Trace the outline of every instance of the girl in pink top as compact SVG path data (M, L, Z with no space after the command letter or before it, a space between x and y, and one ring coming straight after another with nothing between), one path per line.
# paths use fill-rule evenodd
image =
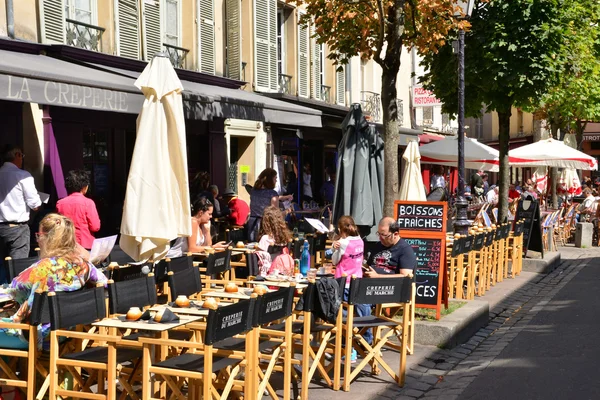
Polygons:
M352 275L360 279L363 275L362 268L364 249L364 244L359 235L357 226L351 216L342 216L338 221L338 231L341 238L333 243L332 264L336 265L335 278L338 278L345 274L347 275L347 284L348 286Z

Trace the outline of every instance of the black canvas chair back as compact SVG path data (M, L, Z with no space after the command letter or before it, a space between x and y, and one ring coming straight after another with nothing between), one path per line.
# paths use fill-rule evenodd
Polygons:
M177 296L184 295L189 297L202 291L202 286L199 269L196 267L175 273L170 272L168 275L168 281L171 297L171 301L175 301Z
M248 240L246 231L245 227L241 229L230 229L226 231L226 241L231 242L235 245L236 243L240 241L245 242Z
M8 256L5 260L8 267L9 281L11 281L22 272L29 267L35 263L39 261L39 257L31 257L19 259L13 259Z
M118 244L115 244L115 245L111 251L111 252L108 259L109 262L115 262L119 264L120 265L125 265L132 262L136 262L132 258L123 251Z
M96 321L106 317L106 305L104 293L104 287L100 286L92 289L86 289L70 292L53 292L49 293L47 298L49 303L51 330L65 329L69 329L78 325L88 325Z
M152 265L145 263L146 264L129 265L122 267L118 267L114 268L111 275L111 279L116 282L120 282L139 278L144 277L152 270Z
M259 297L256 301L256 309L254 326L258 326L270 323L287 317L291 315L293 310L293 302L295 287L285 287L273 292L267 293Z
M210 276L211 278L215 278L219 275L231 269L231 265L230 261L231 257L231 249L226 250L221 252L216 252L203 261L206 268L206 275Z
M256 299L252 298L224 307L221 307L216 310L210 310L207 319L207 323L205 337L205 344L210 345L228 338L247 332L251 330L253 320L252 315Z
M246 254L246 265L249 277L250 276L258 276L259 272L258 260L258 256L254 253L250 253ZM235 276L238 276L237 272Z
M296 310L300 311L309 312L313 312L315 308L315 301L318 301L318 295L316 292L316 286L314 282L309 282L303 292L302 297L296 306Z
M167 280L167 272L180 272L186 269L191 269L193 266L193 257L186 254L182 256L173 258L165 259L158 262L155 266L154 271L155 279L157 283L164 282Z
M109 308L110 314L126 314L131 307L137 307L142 308L153 305L157 303L157 295L154 277L151 273L143 277L119 282L115 282L109 281L108 285L109 303Z
M407 303L411 301L411 285L412 281L410 277L400 277L396 278L363 278L361 279L355 278L351 280L348 304L373 304L396 303Z
M50 315L49 304L47 298L47 292L37 292L34 294L34 298L29 319L29 323L36 326L42 324L46 324L50 323Z

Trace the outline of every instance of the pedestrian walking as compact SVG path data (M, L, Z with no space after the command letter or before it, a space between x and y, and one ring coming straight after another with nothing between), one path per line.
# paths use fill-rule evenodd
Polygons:
M35 211L39 209L42 203L39 195L35 187L34 180L30 173L22 169L23 165L24 153L20 147L8 145L2 155L4 163L0 169L0 254L2 258L9 256L16 259L29 257L30 247L30 230L28 224L31 210ZM6 271L4 267L0 271L0 283L6 282Z

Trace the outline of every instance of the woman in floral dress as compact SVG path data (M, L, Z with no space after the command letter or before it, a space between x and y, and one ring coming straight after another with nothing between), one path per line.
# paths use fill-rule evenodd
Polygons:
M81 249L76 242L74 224L70 219L58 214L49 214L40 222L39 231L36 235L40 249L40 260L15 277L10 285L9 291L18 305L16 313L9 318L2 318L2 322L28 323L35 292L39 289L46 292L75 291L87 287L92 287L99 283L107 284L107 279L104 274L88 261ZM23 335L22 331L18 329L2 328L0 332L0 347L25 349L28 345L27 339ZM42 344L49 335L50 324L43 324L38 327L38 348L42 348Z

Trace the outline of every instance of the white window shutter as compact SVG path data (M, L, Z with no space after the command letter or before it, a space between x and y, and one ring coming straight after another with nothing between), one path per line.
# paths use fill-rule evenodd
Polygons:
M242 78L241 57L241 0L226 0L227 26L227 76L232 79L241 80Z
M298 96L303 97L309 97L310 91L310 77L309 79L310 69L309 46L310 41L309 26L299 22L298 25Z
M342 66L341 70L336 70L336 101L338 105L346 106L345 105L345 70ZM336 66L336 68L340 68L338 67Z
M215 49L214 0L198 0L198 9L199 13L198 18L198 31L199 53L199 71L210 74L215 74ZM229 6L229 0L227 4Z
M279 81L277 63L277 0L269 0L269 63L270 85L271 92L277 92L279 88Z
M129 58L140 59L140 34L139 17L138 0L118 0L117 18L118 40L118 55Z
M318 44L316 38L314 38L315 32L315 28L314 23L311 23L310 30L311 41L312 61L312 73L311 77L312 83L311 87L312 91L312 98L316 99L321 100L321 54L322 46Z
M41 35L42 43L58 43L62 44L65 43L65 20L64 9L65 9L63 0L39 0L39 11L41 27Z
M163 50L163 40L161 18L161 1L144 0L142 3L143 7L144 39L144 60L149 61L153 58L155 54Z
M269 6L270 0L255 0L255 6L254 10L255 14L254 23L255 54L254 67L254 72L255 90L259 91L270 92L271 81L270 76L271 72L269 67L270 55L270 37L269 14Z

